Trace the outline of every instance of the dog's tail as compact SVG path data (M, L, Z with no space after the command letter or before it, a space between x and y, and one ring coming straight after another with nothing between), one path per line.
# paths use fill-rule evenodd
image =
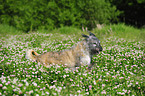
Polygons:
M31 49L27 51L26 54L26 58L29 59L36 60L36 59L39 54L33 50Z

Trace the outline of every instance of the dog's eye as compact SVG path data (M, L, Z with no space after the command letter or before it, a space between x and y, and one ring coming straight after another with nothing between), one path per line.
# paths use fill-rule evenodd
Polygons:
M96 44L98 43L94 43L92 44Z

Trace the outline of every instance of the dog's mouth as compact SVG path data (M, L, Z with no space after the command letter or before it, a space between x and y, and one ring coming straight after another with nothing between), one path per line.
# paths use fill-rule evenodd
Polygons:
M100 51L98 50L96 50L95 54L99 54Z
M97 54L96 55L99 54L99 50L97 48L96 50L92 50L92 54L95 54L93 55Z
M100 50L99 48L95 48L97 49L93 50L93 54L97 54L96 55L100 53L100 51L102 51L102 49Z

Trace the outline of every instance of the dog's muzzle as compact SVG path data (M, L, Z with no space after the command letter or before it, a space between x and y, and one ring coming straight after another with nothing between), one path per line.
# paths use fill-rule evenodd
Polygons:
M100 53L103 49L101 46L100 48L96 48L96 50L95 54L99 54L99 51Z

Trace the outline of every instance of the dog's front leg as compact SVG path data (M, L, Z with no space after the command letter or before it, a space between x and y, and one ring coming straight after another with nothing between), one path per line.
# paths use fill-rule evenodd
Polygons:
M81 65L80 57L76 57L76 61L75 66L76 67L82 66Z
M92 59L91 62L89 66L88 67L89 72L90 71L92 67L92 66L96 63L92 62Z

